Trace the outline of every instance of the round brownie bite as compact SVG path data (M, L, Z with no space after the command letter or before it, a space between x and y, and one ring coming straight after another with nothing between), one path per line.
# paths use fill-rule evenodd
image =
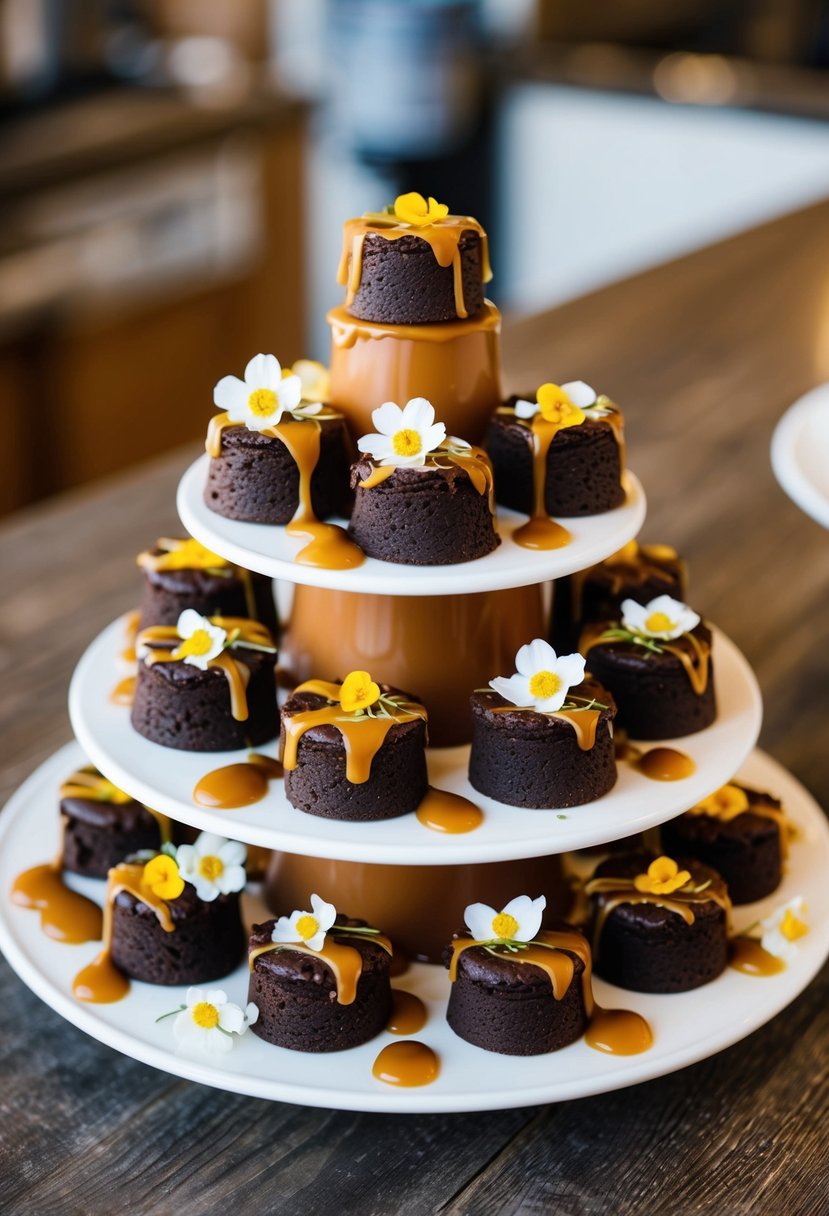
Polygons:
M714 868L725 881L733 904L742 905L762 899L774 892L781 882L790 828L780 801L771 795L734 782L728 784L679 817L662 825L661 834L663 848L670 854L692 857Z
M661 740L688 735L705 729L717 718L711 631L689 607L667 596L661 596L644 606L630 599L623 602L621 620L588 625L581 636L580 649L586 656L590 672L611 692L618 706L617 725L638 740Z
M270 633L259 623L242 618L204 617L192 610L185 610L176 626L155 626L142 631L135 640L138 658L137 682L131 716L132 725L141 735L163 746L181 750L213 752L256 747L276 737L279 727L275 677L275 650Z
M484 303L484 283L490 279L486 235L480 225L470 217L447 215L447 209L416 195L401 195L388 213L370 214L345 221L338 280L347 289L345 305L350 315L369 322L405 325L439 323L477 315Z
M425 750L427 739L427 710L410 695L389 686L376 684L367 672L353 672L341 685L312 679L299 686L283 705L281 720L281 752L283 759L285 793L290 803L298 809L322 817L360 822L393 818L416 810L428 788Z
M111 868L132 854L145 850L158 850L162 842L162 828L166 837L169 833L169 822L165 817L152 812L108 781L91 765L70 775L60 788L60 811L62 827L61 865L63 869L89 877L104 878Z
M566 924L552 931L540 928L545 901L543 896L533 900L524 895L510 901L500 912L484 904L473 904L465 910L468 933L455 935L444 953L444 964L449 970L451 988L446 1017L453 1031L468 1042L491 1052L521 1056L541 1054L563 1048L583 1035L592 1012L591 961L588 940Z
M584 890L591 904L592 941L595 973L609 982L634 991L663 993L687 991L707 983L721 974L727 963L730 900L725 883L715 870L694 859L674 859L645 852L636 852L609 857L598 866Z
M446 565L474 560L493 551L500 542L495 526L495 511L492 469L484 451L445 434L443 423L435 423L435 408L424 398L412 398L403 409L389 401L373 412L372 419L378 432L361 437L357 444L363 456L350 470L354 501L348 533L367 556L394 563L420 565Z
M599 396L581 381L558 386L546 383L538 389L536 402L514 395L492 416L484 444L492 462L498 504L530 516L538 514L540 510L553 517L577 517L605 512L621 505L626 498L621 478L624 467L623 419L619 410L607 397Z
M687 573L685 564L673 547L665 544L641 544L636 540L632 540L608 559L583 571L555 580L553 591L551 642L559 649L576 647L584 625L594 622L618 620L621 614L621 603L628 598L644 605L664 593L682 602L687 594Z
M252 1031L264 1040L282 1048L313 1053L345 1050L369 1041L383 1030L391 1012L390 968L393 952L387 938L361 920L338 915L333 906L313 895L311 912L298 912L254 926L249 944L250 974L248 1000L256 1005L260 1013Z
M192 538L159 538L153 547L138 555L137 563L145 575L139 614L138 630L154 625L175 625L184 609L191 608L203 615L243 617L258 620L276 636L278 627L272 580L263 575L246 570L213 553Z
M612 723L617 711L612 697L598 681L584 675L584 659L579 655L558 656L545 640L537 639L517 652L515 676L491 680L489 689L477 690L471 697L473 733L469 767L469 782L480 792L507 805L535 808L560 808L581 805L603 796L614 786L617 776Z

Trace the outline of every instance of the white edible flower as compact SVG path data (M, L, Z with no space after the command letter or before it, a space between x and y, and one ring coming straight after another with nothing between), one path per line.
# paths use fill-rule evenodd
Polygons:
M173 652L173 657L206 671L209 663L221 653L226 643L227 634L224 629L216 625L193 609L186 609L181 613L176 626L177 632L182 642Z
M294 411L300 404L302 393L300 376L290 372L284 375L279 362L274 355L258 354L249 361L242 380L234 376L224 376L214 387L214 403L228 414L230 421L244 424L248 429L260 432L279 423L285 411Z
M662 595L652 600L646 605L642 605L631 599L627 599L622 602L622 626L629 631L643 636L666 641L675 639L693 630L700 622L700 616L685 604L667 595Z
M597 401L597 395L594 389L581 379L563 384L559 387L571 404L583 410L595 406ZM533 402L525 399L518 399L515 404L515 412L518 417L524 419L529 419L539 412L540 406L538 401Z
M806 908L803 897L797 896L781 906L759 924L762 931L761 946L769 953L787 962L791 962L798 954L797 940L808 933L808 925L805 920Z
M206 990L191 986L187 991L185 1005L178 1014L173 1025L174 1035L179 1044L209 1053L230 1051L234 1044L234 1037L243 1035L249 1027L258 1020L259 1010L255 1004L249 1003L244 1010L240 1006L228 1001L226 993L222 990Z
M277 943L296 944L305 944L310 950L319 951L323 948L326 934L334 924L337 914L335 906L326 902L317 895L311 894L311 912L296 910L288 917L279 917L272 931L272 941Z
M368 454L382 466L423 466L428 453L439 447L446 437L446 431L443 423L435 423L435 412L431 403L423 397L410 399L403 409L393 402L386 402L372 412L372 422L378 431L361 437L357 445L360 452Z
M540 929L543 912L546 906L546 899L543 895L534 900L525 895L513 899L500 911L482 903L477 903L467 906L464 913L465 922L473 938L481 942L530 942L535 938Z
M516 674L508 678L498 677L491 680L489 686L507 700L518 707L532 707L539 712L550 713L558 711L564 703L569 689L581 683L584 677L585 659L579 654L558 656L550 644L542 639L537 639L521 647L516 656Z
M242 890L246 883L246 874L244 866L246 855L245 845L208 832L202 832L193 844L180 845L176 851L176 861L181 877L195 887L198 898L206 902L213 902L219 895L234 893Z

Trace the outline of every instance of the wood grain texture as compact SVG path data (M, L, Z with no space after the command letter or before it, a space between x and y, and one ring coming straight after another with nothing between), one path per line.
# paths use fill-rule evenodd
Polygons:
M711 1061L635 1089L553 1107L467 1116L395 1118L309 1110L229 1095L173 1079L118 1055L65 1024L22 986L3 963L0 971L4 1212L97 1215L127 1208L136 1215L190 1212L410 1214L557 1213L578 1216L648 1212L739 1216L816 1216L829 1210L826 1158L829 1145L827 973L768 1027ZM829 752L823 739L829 677L829 537L789 504L772 479L767 446L776 419L798 394L829 375L829 204L810 209L507 329L505 345L510 383L518 389L582 376L615 396L626 411L631 464L645 483L651 505L645 538L675 543L691 560L692 601L730 633L754 664L767 701L763 744L829 803ZM177 530L172 494L190 448L95 489L66 496L0 527L3 603L0 797L8 795L30 770L69 737L65 684L90 637L137 598L134 554L155 536Z

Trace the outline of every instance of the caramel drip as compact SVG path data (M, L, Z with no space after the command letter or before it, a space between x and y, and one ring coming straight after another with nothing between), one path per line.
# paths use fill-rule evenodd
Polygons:
M447 834L463 834L477 829L484 820L484 812L467 798L450 792L429 787L428 791L416 810L416 817L421 824L429 829Z
M649 1024L641 1015L630 1010L618 1009L604 1009L596 1006L593 1016L584 1036L585 1043L590 1047L603 1053L617 1055L632 1055L639 1054L649 1049L653 1043L653 1033Z
M533 942L516 953L510 953L503 956L516 963L535 965L550 978L554 999L561 1000L567 992L574 974L574 964L570 954L575 954L585 964L582 976L582 996L587 1017L592 1017L593 1007L592 980L592 959L589 944L583 936L575 931L541 930ZM458 960L465 949L484 944L468 937L459 937L452 944L453 951L449 971L450 982L455 982L457 975ZM492 947L495 954L499 952L497 947Z
M591 750L595 744L599 721L601 720L601 710L586 709L562 710L546 713L544 716L565 722L573 728L579 748L583 750ZM503 714L517 711L517 707L510 705L492 708L491 712L495 714Z
M286 532L292 536L300 535L310 537L312 541L297 553L294 559L297 563L325 569L353 569L363 564L365 556L361 549L347 537L346 531L336 525L320 522L295 520L286 525Z
M782 857L787 858L790 837L795 834L795 827L782 808L763 801L753 801L747 799L747 806L736 806L721 809L714 814L709 810L700 806L696 806L689 809L685 814L694 816L701 815L724 822L729 822L743 814L752 814L770 819L777 824L779 834ZM739 785L737 789L745 789Z
M710 668L710 645L697 637L692 633L687 633L671 642L655 639L658 646L678 659L683 667L695 694L701 696L707 688ZM616 638L605 638L605 632L609 626L608 622L589 623L583 631L579 643L579 651L586 656L591 649L600 645L619 645L632 646L643 653L647 653L644 647L637 647L635 643Z
M759 941L746 936L737 936L729 942L728 966L750 976L765 977L778 974L786 969L785 961L765 950Z
M124 862L109 870L103 916L103 932L102 947L95 959L77 974L73 982L73 993L78 1000L90 1003L112 1003L126 996L130 988L130 980L114 965L111 955L114 900L121 891L126 891L153 910L164 932L175 932L175 926L167 903L154 894L142 881L144 865Z
M346 221L344 225L342 249L337 275L338 282L347 287L346 308L352 304L362 279L362 261L365 237L370 234L392 242L407 236L418 237L429 245L438 264L443 268L452 267L455 310L458 318L467 319L463 290L460 242L464 232L471 230L478 233L481 243L482 282L486 283L492 279L487 236L480 224L470 217L448 216L422 227L411 226L391 215L373 213Z
M284 421L271 428L266 433L282 441L296 464L299 474L298 507L292 522L297 523L317 522L317 518L313 509L311 493L311 478L319 460L321 440L321 429L319 423L311 420L302 422L292 421Z
M513 540L521 546L533 550L550 550L565 547L572 539L571 534L561 525L550 518L546 510L545 494L547 471L547 459L551 444L562 427L547 421L538 413L533 419L529 429L532 446L533 476L533 511L528 521L513 533Z
M121 679L113 688L109 698L112 703L121 706L131 706L134 700L137 681L137 676L129 676Z
M719 905L725 913L727 926L730 921L731 903L724 885L721 890L712 885L699 892L685 892L680 889L668 895L637 891L632 879L612 877L600 877L589 880L585 885L584 890L587 897L608 894L609 898L600 903L594 929L593 952L597 956L603 930L608 917L618 906L629 904L647 904L663 908L681 917L689 927L696 921L692 905L712 901Z
M359 950L333 939L333 934L329 930L321 950L313 950L303 943L271 943L252 949L249 954L249 967L252 972L256 958L262 954L281 949L289 950L320 959L330 968L335 980L337 1004L351 1005L356 997L357 987L362 971L362 957ZM371 934L368 939L379 945L393 956L393 951L390 941L381 934ZM337 928L338 936L348 935L347 926Z
M243 567L233 567L242 584L245 601L246 611L249 618L256 619L258 613L251 571Z
M592 421L599 422L606 422L610 427L619 450L620 464L620 473L624 472L626 461L626 447L624 433L624 420L621 411L614 407L609 407L609 413L602 417L597 417ZM590 420L589 412L586 420Z
M411 1035L421 1030L427 1021L427 1012L426 1007L421 999L412 993L399 989L392 989L392 1008L386 1028L390 1033L398 1035Z
M382 483L392 476L398 466L392 465L376 466L368 476L368 477L358 483L359 488L369 490Z
M249 714L246 695L246 691L250 678L250 669L244 664L238 662L227 653L223 652L210 661L210 665L220 669L224 672L228 682L232 717L238 721L247 721Z
M155 546L162 552L156 553L150 550L143 551L136 558L137 565L145 571L158 572L183 569L214 570L218 572L231 571L235 568L227 559L205 548L190 538L180 538L160 537ZM181 556L184 549L185 557Z
M294 690L295 693L306 693L322 696L333 702L339 702L343 685L332 682L316 679L310 679L297 686Z
M488 456L482 448L471 446L468 451L450 451L440 448L428 456L424 467L440 467L444 460L465 472L478 494L487 496L490 512L493 516L496 511L493 470ZM358 483L360 489L369 490L386 481L401 466L391 465L375 466L365 479Z
M346 780L353 784L360 784L368 780L373 759L382 746L389 731L395 724L415 721L421 715L402 712L391 717L372 717L348 718L339 705L306 711L284 718L285 740L283 759L284 768L289 771L296 769L298 742L305 732L318 725L334 725L341 734L346 753Z
M198 805L214 809L240 808L261 801L267 794L270 780L282 776L282 767L278 761L265 756L251 755L247 762L238 763L212 770L199 779L193 791L193 801Z
M440 1060L432 1048L416 1040L408 1040L389 1044L381 1050L372 1067L373 1076L384 1083L400 1087L416 1087L430 1084L438 1077L440 1070Z
M134 800L130 796L116 787L93 768L88 767L73 772L59 788L59 799L78 798L101 802L108 802L124 805Z
M635 767L645 776L653 780L666 781L674 781L689 778L696 770L696 766L693 760L683 752L672 748L664 747L657 747L651 749L636 760Z
M11 900L19 907L39 910L41 930L50 938L68 944L78 944L89 941L98 941L101 937L103 920L101 910L97 904L73 891L64 883L59 858L57 862L38 865L19 874L14 881L11 891Z

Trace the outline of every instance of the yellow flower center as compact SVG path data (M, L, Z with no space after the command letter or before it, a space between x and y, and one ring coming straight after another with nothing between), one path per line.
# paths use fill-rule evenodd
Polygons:
M782 935L787 941L793 942L808 933L808 929L806 923L799 919L791 909L787 909L780 924L780 931Z
M675 628L676 622L672 621L664 612L654 612L647 617L645 623L645 627L649 632L656 633L668 632Z
M653 861L649 866L646 874L637 875L634 880L634 885L637 890L643 893L658 894L669 894L683 886L692 879L688 870L679 870L677 863L669 857L661 856Z
M574 404L566 392L559 386L552 383L544 383L537 391L537 400L542 417L560 429L580 424L584 421L586 416L581 409Z
M495 916L492 923L492 930L495 937L504 940L513 940L519 929L519 924L515 917L502 911Z
M276 394L273 390L269 389L260 388L251 393L248 400L248 406L251 413L258 417L267 417L273 414L276 410L278 406L278 400Z
M177 898L184 889L184 883L175 860L165 854L159 854L145 864L142 874L142 883L158 898L167 900Z
M560 677L556 673L548 671L541 671L536 673L531 677L529 687L531 695L535 698L540 700L547 699L553 696L560 690L562 682Z
M221 876L225 868L223 863L219 857L214 855L207 855L200 858L198 864L198 869L201 876L209 881L214 882Z
M314 937L319 931L320 926L318 920L310 914L304 914L296 921L296 929L300 937L303 942L307 941Z
M448 213L448 206L437 202L431 195L427 201L419 192L410 192L396 197L394 205L394 213L397 218L416 227L426 226L446 217Z
M340 689L340 702L342 709L346 712L355 712L368 708L380 698L380 688L372 679L369 673L364 671L354 671L347 676Z
M205 628L198 628L188 638L184 640L174 653L174 658L179 659L189 656L202 656L208 653L213 645L213 640Z
M219 1014L217 1009L212 1003L202 1001L192 1007L191 1016L196 1025L205 1029L212 1029L219 1025Z
M396 455L403 457L409 457L417 455L421 452L422 448L421 436L416 430L407 428L396 432L392 439L392 446Z

